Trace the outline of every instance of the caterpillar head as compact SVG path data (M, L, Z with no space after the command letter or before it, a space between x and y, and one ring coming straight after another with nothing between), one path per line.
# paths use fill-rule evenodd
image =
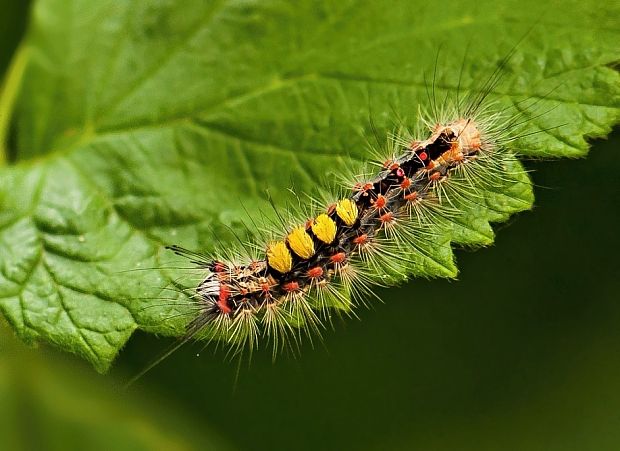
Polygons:
M451 143L451 150L453 154L467 155L475 153L479 151L482 145L481 134L474 120L462 118L445 125L439 124L436 126L431 140L442 139L447 142Z

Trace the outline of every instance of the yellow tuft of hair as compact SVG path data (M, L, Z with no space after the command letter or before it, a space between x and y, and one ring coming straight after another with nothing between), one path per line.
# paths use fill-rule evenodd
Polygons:
M331 244L335 238L337 229L336 224L327 214L323 213L316 217L312 226L312 230L316 237L323 242L327 244Z
M347 226L352 226L356 222L358 215L358 209L356 204L353 200L349 199L343 199L338 202L336 206L336 212L338 216Z
M305 230L304 226L300 226L293 229L289 234L287 238L290 248L300 257L304 259L308 259L314 255L314 244L312 239Z
M283 241L278 241L268 246L267 253L267 260L269 265L277 271L284 274L291 270L292 266L292 257L286 245Z

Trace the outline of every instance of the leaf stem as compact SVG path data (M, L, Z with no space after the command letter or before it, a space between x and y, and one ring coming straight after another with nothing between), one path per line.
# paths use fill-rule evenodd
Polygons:
M27 46L20 44L15 53L6 74L0 89L0 166L6 165L8 157L8 132L10 125L13 109L21 84L27 60Z

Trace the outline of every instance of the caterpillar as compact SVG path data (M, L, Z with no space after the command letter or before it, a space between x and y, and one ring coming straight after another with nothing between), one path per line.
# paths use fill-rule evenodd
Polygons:
M444 232L465 214L474 214L480 208L491 208L485 201L485 192L503 192L516 186L531 192L530 180L511 143L529 134L519 134L520 126L528 121L524 117L540 99L519 108L520 113L511 115L487 98L499 82L505 66L517 46L504 58L478 91L464 98L447 99L437 103L433 88L428 92L430 111L420 111L414 132L399 126L379 150L373 144L374 159L360 168L351 166L337 189L318 199L308 196L309 206L297 211L289 211L286 219L272 203L276 220L258 221L250 216L251 227L247 227L256 237L248 243L238 238L239 246L224 245L211 256L173 245L167 248L192 262L200 275L195 286L177 288L190 298L189 316L185 335L158 359L135 377L134 381L185 343L195 339L225 343L234 355L253 351L263 339L271 341L274 356L289 343L298 343L304 330L309 337L322 333L321 328L337 314L353 315L355 307L377 297L373 288L394 286L413 276L428 274L426 266L433 250L442 248L451 256L451 241ZM513 211L530 208L528 202L508 213L496 212L496 221L505 220ZM452 277L456 274L446 270L442 275Z
M424 228L430 225L427 215L448 215L450 210L445 204L451 196L444 185L459 172L465 182L484 176L480 171L488 172L498 165L503 166L501 149L497 149L479 120L464 117L448 123L435 125L430 136L423 141L412 139L401 145L402 137L395 138L394 144L401 153L385 160L377 174L368 180L356 182L350 195L330 204L322 211L290 227L279 240L270 240L261 256L252 256L244 262L220 258L209 261L195 261L209 272L197 287L194 298L200 307L200 314L190 325L190 330L211 325L216 333L229 341L253 348L259 336L259 322L274 337L285 335L298 327L308 327L318 332L322 316L329 315L329 310L335 308L348 309L350 302L364 301L371 285L384 283L395 276L406 278L406 248L416 248L416 241L424 239ZM172 245L173 252L188 255L186 250ZM472 182L470 189L473 194L476 189Z
M255 349L262 336L270 337L276 350L302 330L319 333L325 320L329 321L334 312L351 312L354 305L366 303L373 294L372 286L391 286L415 273L415 254L424 255L426 246L433 246L433 233L429 232L470 204L477 204L481 191L498 187L509 179L514 183L522 183L523 169L513 163L517 160L505 145L513 138L505 132L514 126L515 118L506 118L499 112L492 112L479 98L465 107L446 107L441 116L455 119L436 122L424 121L429 131L426 138L399 131L389 140L386 158L370 164L379 168L373 175L358 177L348 188L348 194L332 194L333 202L312 201L318 208L292 214L292 221L280 217L281 232L269 230L264 243L252 243L210 258L177 246L169 246L170 250L187 257L205 273L191 294L195 315L188 325L187 336L192 337L202 334L228 342L236 351Z

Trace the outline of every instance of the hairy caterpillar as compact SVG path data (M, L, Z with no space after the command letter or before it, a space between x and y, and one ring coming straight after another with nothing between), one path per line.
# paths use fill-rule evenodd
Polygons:
M209 272L196 289L194 300L200 307L199 314L190 325L190 330L199 330L209 325L215 330L216 335L225 337L232 343L252 349L258 339L261 324L276 343L296 328L305 327L318 331L322 316L328 316L331 309L349 310L350 303L363 302L368 296L372 285L389 284L408 276L407 254L420 248L418 242L425 239L425 230L433 220L428 216L450 216L450 199L464 189L462 183L468 184L469 193L460 193L465 198L476 193L478 178L488 184L506 170L505 156L492 137L490 117L483 122L469 115L444 124L436 124L428 138L422 141L403 136L394 138L394 155L383 162L380 171L373 177L355 183L351 194L330 204L323 210L291 225L280 239L270 238L262 256L258 253L239 258L222 256L210 261L201 260L184 249L173 246L172 250L192 257ZM456 192L448 182L452 177L460 177L461 183Z
M195 338L213 339L230 345L232 352L252 351L263 338L271 340L274 353L292 340L297 341L302 331L319 334L324 321L330 321L334 313L350 313L357 304L365 304L373 295L373 287L394 285L412 276L428 274L424 269L432 249L450 249L450 242L442 232L466 213L470 214L485 203L484 193L504 191L513 186L530 187L527 175L509 144L521 137L518 133L525 112L538 102L525 106L518 115L507 115L487 98L499 81L505 65L514 51L514 47L479 90L467 97L450 100L436 101L434 91L429 93L430 112L421 114L416 132L399 130L388 141L382 154L361 171L351 167L352 176L343 176L345 188L327 195L328 201L312 200L311 205L301 212L289 212L287 219L275 209L279 221L260 224L252 217L252 232L266 232L249 244L240 242L240 246L225 246L213 255L207 256L176 246L168 247L174 252L191 260L201 274L197 284L182 290L192 299L186 335L158 360L143 371L138 377L186 342ZM496 220L503 220L508 216L499 211ZM442 275L455 276L447 269Z

